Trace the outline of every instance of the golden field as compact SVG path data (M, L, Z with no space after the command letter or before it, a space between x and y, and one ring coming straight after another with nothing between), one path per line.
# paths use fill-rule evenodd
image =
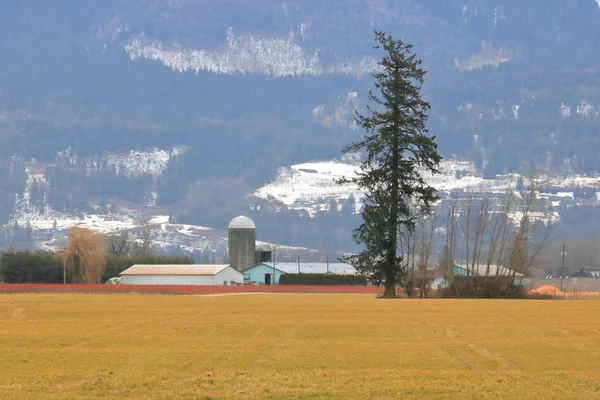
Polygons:
M380 300L371 295L268 294L211 296L18 294L0 296L0 399L177 399L394 399L405 398L432 399L536 399L600 399L600 301L588 300L571 301L463 300Z

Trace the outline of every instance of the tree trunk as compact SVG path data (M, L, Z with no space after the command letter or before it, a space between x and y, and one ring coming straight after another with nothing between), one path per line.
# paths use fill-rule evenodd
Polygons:
M383 298L396 298L396 274L393 268L388 267L386 271L384 291Z
M395 290L397 271L398 266L396 264L397 260L398 216L399 212L398 208L399 186L399 163L400 159L399 148L399 138L396 132L392 138L392 150L391 197L390 212L388 226L390 240L388 245L386 279L384 297L389 298L395 298L396 294Z

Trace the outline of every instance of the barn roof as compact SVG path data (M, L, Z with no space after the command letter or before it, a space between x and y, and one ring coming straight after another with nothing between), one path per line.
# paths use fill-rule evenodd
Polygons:
M189 265L143 265L134 265L122 272L121 275L215 275L228 267L228 264L212 265L199 265L195 264Z
M480 276L485 276L487 272L487 265L483 265L475 266L473 271L472 266L459 265L454 266L454 273L460 275L467 275L467 271L472 274ZM502 266L490 265L489 276L510 276L514 274L515 277L522 277L523 274L512 270Z
M321 262L312 263L308 262L300 262L300 273L310 273L323 274L327 273L338 274L346 274L351 275L356 274L356 270L352 265L345 263L329 263L329 264ZM298 273L298 264L296 263L276 262L275 268L285 273ZM266 262L262 264L273 267L273 262Z

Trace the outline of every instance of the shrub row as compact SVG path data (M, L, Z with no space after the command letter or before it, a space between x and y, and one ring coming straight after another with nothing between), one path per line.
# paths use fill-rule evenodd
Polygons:
M284 285L323 285L330 286L351 285L356 286L360 285L364 286L368 283L366 277L357 275L344 275L322 274L301 274L285 274L280 277L279 284Z
M526 297L526 292L523 287L515 284L513 278L508 276L456 276L451 279L449 284L442 294L442 297L463 298L522 298Z
M60 257L53 252L43 251L37 251L33 252L27 251L9 251L2 253L0 260L0 281L7 283L63 283L63 263Z
M5 251L0 257L0 281L7 283L63 283L63 255L47 251ZM135 264L193 264L193 260L188 257L183 257L152 255L128 256L121 257L109 256L107 260L107 266L101 281L103 282L112 277L118 277L121 272ZM71 283L71 273L66 270L66 277L67 283Z

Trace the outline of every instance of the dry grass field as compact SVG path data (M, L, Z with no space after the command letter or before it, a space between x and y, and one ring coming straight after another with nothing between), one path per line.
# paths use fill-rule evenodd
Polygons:
M0 294L0 399L177 399L394 399L405 398L432 399L600 399L600 300L567 301L421 300L379 300L368 294L274 294L195 296L134 295Z

